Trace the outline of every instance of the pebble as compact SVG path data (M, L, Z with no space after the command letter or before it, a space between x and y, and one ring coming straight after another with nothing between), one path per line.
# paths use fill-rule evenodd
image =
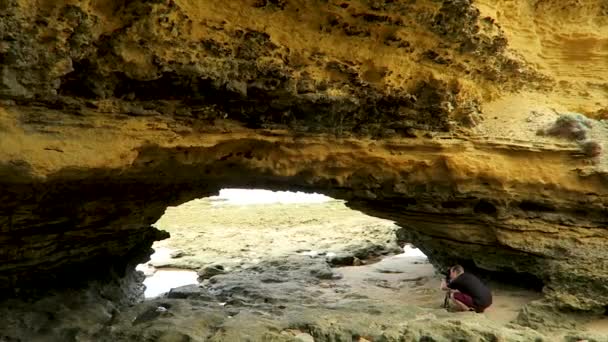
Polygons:
M208 279L212 277L217 275L224 274L226 271L222 265L212 265L206 267L201 270L199 270L198 275L201 279Z

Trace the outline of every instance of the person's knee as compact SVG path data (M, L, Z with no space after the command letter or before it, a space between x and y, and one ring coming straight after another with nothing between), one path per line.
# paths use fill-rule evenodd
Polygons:
M459 311L468 311L473 309L464 303L458 300L453 298L452 300L451 298L452 306L454 307Z
M451 301L455 304L462 306L466 306L465 304L458 300L454 298L451 298Z

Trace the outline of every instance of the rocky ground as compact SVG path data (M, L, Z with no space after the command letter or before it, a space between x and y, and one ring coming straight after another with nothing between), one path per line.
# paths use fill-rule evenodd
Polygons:
M445 340L488 341L575 340L578 335L601 342L602 321L595 321L594 331L576 333L557 330L533 330L516 324L520 310L530 302L540 298L541 294L531 290L490 281L495 298L493 307L483 314L454 314L441 308L443 293L438 289L441 278L420 252L406 245L404 254L395 242L396 226L391 222L370 217L349 209L340 200L317 203L237 205L222 197L193 201L178 207L170 208L156 226L172 233L172 238L155 244L155 248L164 251L148 264L147 274L153 278L154 272L171 274L175 268L198 270L200 284L183 286L124 313L119 323L110 329L119 338L182 339L225 341L249 340L306 341L440 341ZM144 333L134 330L128 321L146 328ZM204 219L204 228L199 224Z
M395 240L396 225L389 221L376 219L346 208L340 200L312 203L269 203L253 205L235 204L221 197L193 201L178 207L170 207L157 226L170 232L173 238L158 243L155 247L159 251L147 265L139 265L151 279L164 272L170 276L178 268L198 271L200 283L173 288L167 293L126 309L112 301L113 295L104 291L103 284L93 285L86 291L78 290L53 293L39 300L10 300L0 307L0 314L9 318L0 323L0 341L282 341L577 341L581 339L604 341L605 323L598 320L590 323L591 331L571 331L539 327L535 330L515 323L523 306L540 297L540 293L494 282L489 283L495 295L493 306L483 314L467 313L451 313L442 308L443 294L438 288L441 278L421 253L410 246L400 249Z
M324 196L312 197L316 202L306 202L305 197L298 203L267 203L238 205L253 200L264 200L273 192L233 193L229 191L208 199L193 200L177 207L169 207L163 216L156 224L158 228L169 232L172 238L155 243L154 248L160 250L170 249L172 257L157 257L150 263L157 267L169 267L202 270L207 266L218 265L230 270L250 267L264 260L280 258L289 255L326 255L335 263L352 265L353 258L357 257L361 259L398 252L395 232L398 228L393 222L374 218L346 208L343 201L332 200Z

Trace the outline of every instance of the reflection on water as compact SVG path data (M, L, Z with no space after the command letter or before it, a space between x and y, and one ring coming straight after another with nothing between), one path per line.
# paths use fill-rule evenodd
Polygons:
M173 288L179 287L185 285L198 284L197 278L198 276L196 272L184 270L168 270L164 269L162 270L158 270L151 276L147 277L144 281L144 285L146 285L145 298L153 298L163 293L168 292Z
M405 257L418 257L426 259L427 257L422 251L409 245L407 245L403 247L403 253L398 256Z
M137 266L137 270L144 272L145 276L144 285L146 285L145 298L153 298L170 291L170 289L186 285L198 284L197 275L195 271L182 270L178 269L156 269L148 263ZM405 272L409 267L403 267L399 259L406 258L408 264L416 260L426 260L426 256L418 249L407 245L403 249L403 253L382 260L375 266L381 268L385 267L397 269L393 271ZM156 248L154 253L151 257L151 262L154 261L160 262L169 260L172 250L167 248ZM428 266L431 270L433 266ZM405 270L400 270L400 268L405 268ZM313 256L316 256L316 251Z
M171 259L172 250L167 248L155 248L155 253L151 255L151 259L149 263L138 265L136 269L143 272L146 276L146 278L143 283L146 287L145 294L145 298L153 298L161 294L168 292L173 288L174 288L186 285L198 284L197 278L198 276L195 271L176 269L170 269L166 268L162 269L157 269L150 265L151 262L165 262Z

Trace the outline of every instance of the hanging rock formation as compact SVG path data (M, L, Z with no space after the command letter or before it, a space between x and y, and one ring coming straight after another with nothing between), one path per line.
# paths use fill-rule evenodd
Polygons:
M12 289L51 285L52 281L87 279L93 271L122 269L145 258L152 242L167 236L151 227L167 206L213 194L223 187L255 187L316 191L349 201L349 206L375 216L394 220L404 228L404 236L423 250L438 267L460 262L490 271L529 275L543 282L546 297L561 308L601 310L608 305L608 178L606 154L608 99L608 7L605 1L485 1L266 0L218 1L178 0L134 1L50 1L0 0L0 285ZM590 118L569 114L572 120L558 118L573 111Z

